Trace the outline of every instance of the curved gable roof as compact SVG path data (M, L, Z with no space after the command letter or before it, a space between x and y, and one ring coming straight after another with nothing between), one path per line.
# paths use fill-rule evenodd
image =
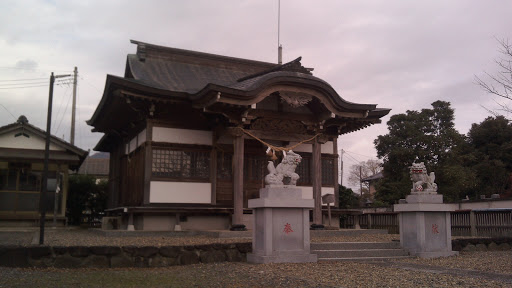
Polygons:
M108 122L115 121L106 116L116 109L115 105L122 105L121 100L115 100L115 90L131 97L151 98L160 101L185 101L197 108L204 108L216 102L239 105L251 105L257 103L272 92L301 90L314 96L332 113L342 118L358 119L371 122L369 125L380 122L380 118L388 114L391 109L377 109L377 104L363 104L353 103L345 100L325 81L312 75L310 69L302 67L300 63L301 57L282 65L273 63L243 59L160 46L132 40L131 42L137 45L137 53L128 55L124 78L108 75L103 97L88 124L95 127L97 131L107 132L107 126L116 125ZM354 129L346 127L348 133ZM364 127L359 123L356 127Z

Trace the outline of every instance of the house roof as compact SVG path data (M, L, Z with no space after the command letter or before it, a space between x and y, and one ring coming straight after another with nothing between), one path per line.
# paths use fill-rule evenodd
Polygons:
M109 175L109 163L110 159L108 158L99 158L87 157L83 163L80 167L78 174L90 175L97 176L103 176L105 177Z
M88 152L81 149L55 136L51 135L50 140L51 145L54 145L59 148L59 151L50 150L49 155L49 160L55 162L61 162L69 164L72 170L76 170L84 160L88 153ZM46 132L43 130L29 123L26 117L21 115L16 122L0 127L0 135L16 132L15 137L30 137L29 133L41 139L46 139ZM5 148L0 148L0 159L20 161L27 160L44 160L44 149Z
M368 182L378 180L384 177L383 172L380 172L378 173L368 177L361 180L361 182Z

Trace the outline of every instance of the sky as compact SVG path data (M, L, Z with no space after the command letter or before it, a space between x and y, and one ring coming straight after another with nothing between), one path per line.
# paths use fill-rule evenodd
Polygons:
M449 101L455 110L455 123L457 131L466 134L473 123L479 123L490 115L485 108L496 109L503 101L485 93L475 82L475 76L485 77L486 72L492 74L498 72L494 60L500 57L498 39L512 39L512 1L442 0L331 1L281 0L279 34L278 29L278 0L214 0L160 1L96 0L81 1L47 0L43 1L5 0L0 3L0 127L12 123L21 115L25 115L31 124L45 130L46 124L50 74L70 75L75 65L78 69L78 86L75 145L83 149L93 149L102 135L92 131L85 121L90 119L101 98L107 74L123 76L127 54L135 54L136 46L130 43L130 39L171 47L269 62L277 62L278 35L283 48L283 63L302 56L302 66L314 68L313 74L329 83L344 100L357 103L376 104L382 108L392 108L391 113L378 125L339 137L339 148L344 150L344 171L358 162L377 158L373 142L376 137L387 133L386 123L391 115L427 108L436 100ZM72 87L68 77L59 79L54 91L51 133L70 141Z

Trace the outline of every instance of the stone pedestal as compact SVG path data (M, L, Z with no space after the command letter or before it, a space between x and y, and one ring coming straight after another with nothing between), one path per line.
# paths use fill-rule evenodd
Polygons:
M293 186L270 186L260 189L260 198L249 200L248 207L253 209L254 221L252 248L252 253L247 254L247 261L252 263L317 262L317 255L310 253L309 210L314 207L314 199L302 199L302 190Z
M450 212L455 210L451 205L443 204L442 195L435 193L422 193L414 192L407 196L403 204L398 204L394 205L394 211L399 213L400 241L402 248L406 249L414 256L425 258L445 257L459 254L455 251L452 251L451 238L451 223Z

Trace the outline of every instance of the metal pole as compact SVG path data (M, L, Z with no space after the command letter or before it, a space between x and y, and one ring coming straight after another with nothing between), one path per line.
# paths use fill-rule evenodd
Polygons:
M44 164L42 184L42 190L40 196L39 204L40 214L40 232L39 243L40 245L44 244L44 231L45 227L46 205L47 182L48 178L48 169L49 153L50 139L51 119L52 107L53 89L55 78L52 71L50 78L49 97L48 103L47 122L45 145Z
M72 111L71 130L70 137L70 141L71 145L74 145L75 135L75 118L76 104L76 100L77 80L77 67L74 67L74 71L73 90L73 94Z

